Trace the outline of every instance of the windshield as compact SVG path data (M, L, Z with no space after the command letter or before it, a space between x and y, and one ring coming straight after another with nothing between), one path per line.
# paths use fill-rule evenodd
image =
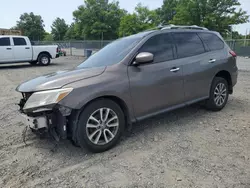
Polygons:
M82 68L98 67L112 65L118 63L129 53L131 49L135 47L136 44L140 41L141 37L127 37L125 38L119 39L109 44L105 47L96 53L91 56L81 64L77 67Z

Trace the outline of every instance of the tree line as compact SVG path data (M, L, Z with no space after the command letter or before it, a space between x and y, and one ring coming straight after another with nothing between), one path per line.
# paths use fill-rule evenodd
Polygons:
M232 32L232 26L248 22L250 16L241 7L241 5L238 0L163 0L162 6L156 9L152 10L140 3L135 8L134 12L130 13L124 9L120 8L118 1L100 0L85 0L83 5L79 6L73 13L73 23L68 26L63 18L56 18L52 24L51 29L51 33L47 33L44 28L45 26L42 17L33 13L25 13L21 15L14 29L19 29L32 40L44 40L48 41L55 40L111 40L137 33L149 29L162 25L174 24L179 25L196 25L205 27L211 30L218 31L225 37L231 36L232 38L243 37L237 32Z

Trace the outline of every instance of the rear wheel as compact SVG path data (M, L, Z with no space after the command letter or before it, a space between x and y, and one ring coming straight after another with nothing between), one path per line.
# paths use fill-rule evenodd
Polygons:
M102 152L107 150L115 146L118 142L124 130L125 124L125 120L123 112L119 105L114 102L114 101L106 99L102 99L93 102L84 109L80 116L78 123L77 130L76 134L77 142L81 147L86 148L93 152Z
M226 80L224 78L220 77L215 77L212 83L212 85L210 91L210 96L208 100L206 101L206 105L207 109L214 111L219 111L223 109L227 103L229 94L228 84Z
M44 66L48 66L50 64L51 60L49 56L50 55L43 53L45 54L40 54L38 58L38 61L40 65Z

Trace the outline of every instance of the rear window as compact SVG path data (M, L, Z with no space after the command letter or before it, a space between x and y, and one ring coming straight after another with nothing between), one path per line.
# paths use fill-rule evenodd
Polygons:
M16 46L18 46L27 45L27 44L24 38L18 38L14 37L13 39L15 47Z
M211 51L223 49L224 47L224 43L219 37L214 34L210 33L199 33L199 35L203 41Z
M0 46L10 46L10 38L8 37L2 37L4 38L0 38Z
M193 33L189 32L191 33L173 33L173 34L177 48L178 59L179 58L189 57L201 54L205 52L205 49L203 44L197 33Z

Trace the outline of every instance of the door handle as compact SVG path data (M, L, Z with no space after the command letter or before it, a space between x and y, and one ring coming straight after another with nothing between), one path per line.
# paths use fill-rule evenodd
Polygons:
M173 67L175 68L173 68L169 71L173 72L177 72L181 69L179 68Z
M6 48L7 50L11 50L13 48Z
M211 59L210 58L209 63L213 63L216 62L216 59Z
M30 49L30 47L26 47L25 49Z

